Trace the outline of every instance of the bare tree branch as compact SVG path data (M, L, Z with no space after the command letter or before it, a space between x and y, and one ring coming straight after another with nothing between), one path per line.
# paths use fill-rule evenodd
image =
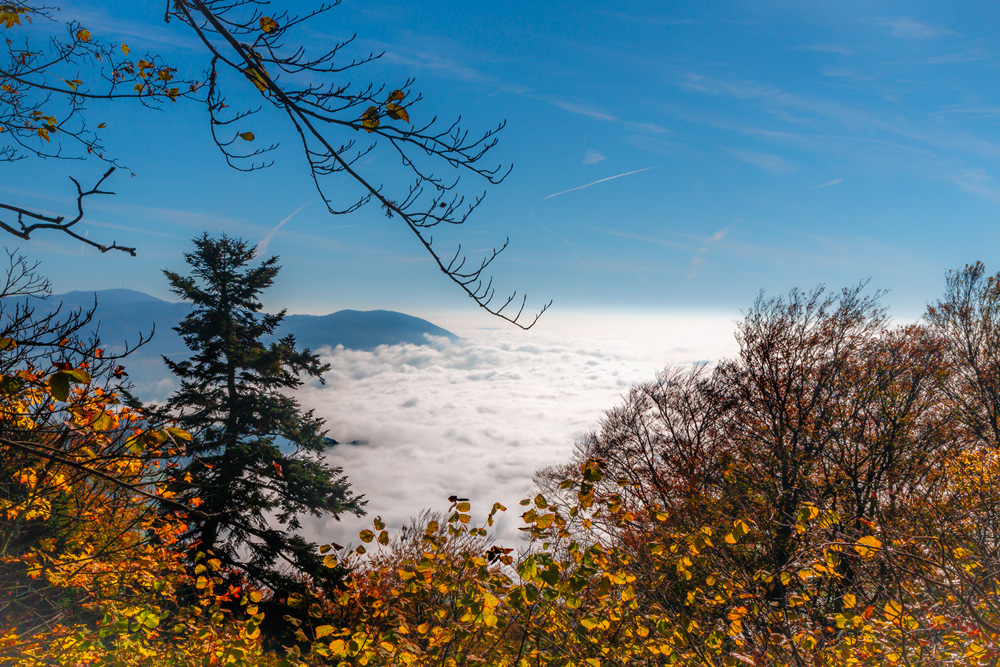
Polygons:
M284 112L297 133L316 188L331 214L351 213L376 200L390 218L398 216L443 273L485 310L523 329L529 329L552 303L545 304L532 318L524 318L525 296L515 313L516 292L500 300L486 271L508 244L509 238L477 264L468 265L460 245L451 256L440 254L427 230L441 223L463 225L482 200L481 194L470 201L453 193L460 178L445 179L432 173L433 164L440 163L460 172L469 172L496 185L510 172L499 165L485 166L480 162L495 145L502 124L474 138L456 122L440 128L434 118L422 125L410 125L410 112L421 99L418 94L406 103L412 79L395 89L371 84L357 88L332 80L298 86L280 81L281 74L307 73L331 79L362 66L379 57L374 54L339 65L339 51L351 41L342 42L317 57L308 56L300 46L288 53L281 44L289 30L336 6L338 2L325 4L304 16L264 16L257 0L182 0L174 4L173 15L191 27L212 54L207 102L214 139L230 165L248 171L270 165L257 159L275 145L245 153L233 151L234 139L218 134L224 126L249 117L258 110L239 111L224 118L220 115L228 108L219 83L224 69L239 75L233 81L256 87L267 105ZM385 145L410 173L413 181L402 197L391 198L381 185L357 169L358 159ZM363 194L345 203L335 203L323 177L344 174L361 186ZM354 139L335 140L336 132L364 131L374 140L368 146L357 148ZM254 37L252 44L240 40Z
M82 25L71 20L41 48L16 31L22 21L56 22L52 8L23 1L0 5L0 29L7 29L6 54L0 53L0 161L10 162L30 157L80 159L94 156L111 167L88 191L77 182L77 213L74 217L56 216L0 201L0 211L13 215L13 219L0 219L0 229L26 240L36 231L61 232L103 252L116 249L134 255L134 247L95 242L74 229L84 218L83 200L91 195L110 194L100 188L120 163L103 146L100 131L105 124L89 125L86 104L93 100L129 100L152 108L184 98L206 105L211 136L229 166L243 172L273 166L269 156L278 144L253 144L257 136L243 127L263 111L278 111L297 135L315 187L331 214L347 214L375 202L392 218L399 218L444 274L485 310L523 329L530 328L551 302L531 318L525 315L526 297L518 305L515 292L502 299L496 295L489 268L509 242L487 252L478 263L463 255L461 247L442 253L428 231L436 225L463 225L483 200L483 194L464 196L459 188L462 175L472 175L494 185L503 181L511 168L484 162L505 123L473 136L456 121L442 124L435 117L417 122L421 94L412 92L412 78L395 87L374 83L356 85L351 79L383 54L345 55L353 36L313 55L295 31L339 6L339 0L324 3L299 16L285 12L267 14L269 4L260 0L175 0L168 2L164 18L190 27L211 59L202 78L184 78L156 53L134 58L128 46L101 42ZM387 158L404 169L403 190L394 193L378 179L391 179L362 167L360 159L369 155ZM225 90L235 91L240 100L259 94L258 102L246 108L231 108ZM360 186L355 195L343 195L343 178ZM359 144L358 131L370 141Z

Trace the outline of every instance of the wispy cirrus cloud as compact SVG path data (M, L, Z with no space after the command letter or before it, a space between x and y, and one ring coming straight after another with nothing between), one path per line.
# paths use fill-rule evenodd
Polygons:
M717 231L710 237L705 242L697 251L690 261L690 269L686 279L691 280L697 278L700 270L707 261L707 255L711 246L719 242L728 234L730 227L725 228Z
M855 51L852 49L840 45L832 44L813 44L809 45L803 45L796 47L792 47L793 50L814 52L819 53L830 53L847 56L853 55Z
M109 35L128 40L133 47L154 44L160 47L168 47L196 51L203 49L203 44L179 22L171 23L138 21L118 16L103 9L95 9L91 3L78 4L74 3L62 3L61 12L69 19L77 21L92 32L95 37L105 38Z
M752 165L771 173L778 175L790 173L796 170L797 166L784 158L772 154L756 151L737 149L727 149L729 153L742 162Z
M840 184L845 180L842 178L836 178L818 185L812 187L811 190L816 190L831 187Z
M618 121L618 117L584 105L571 103L561 99L545 97L540 97L540 99L562 110L575 114L589 117L597 120L608 121Z
M605 160L606 156L593 149L587 149L582 162L585 165L595 165Z
M303 204L290 214L284 218L267 233L258 243L255 249L254 255L258 257L262 256L267 250L274 236L278 231L282 227L287 223L312 202L311 201Z
M944 35L953 34L951 30L933 27L922 22L906 17L894 19L882 19L876 20L877 24L889 29L892 36L903 39L918 40L930 39Z
M627 172L604 178L573 188L551 194L543 198L542 201L545 201L555 197L591 187L599 184L624 177L655 169L658 165L653 166Z
M669 131L665 128L654 123L632 121L585 101L567 99L556 95L540 93L527 86L511 82L488 73L450 54L451 50L441 48L430 39L431 44L422 44L419 49L397 44L380 44L376 46L385 50L383 60L404 64L410 68L422 68L446 78L477 83L492 88L498 92L511 94L545 103L569 113L599 121L619 124L630 132L645 134L661 134ZM476 58L475 54L471 54L469 58Z
M624 231L620 229L600 227L594 227L599 231L615 236L637 241L647 245L654 245L673 250L691 251L693 247L691 243L684 243L664 238L656 237ZM689 238L688 235L670 232L671 235L680 238Z
M979 168L973 168L953 175L952 180L958 187L965 191L979 196L994 202L1000 203L1000 188L996 187L994 179L985 169Z

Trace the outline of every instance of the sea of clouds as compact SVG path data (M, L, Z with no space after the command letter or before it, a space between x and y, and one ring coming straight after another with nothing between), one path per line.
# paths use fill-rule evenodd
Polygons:
M577 441L598 427L604 411L615 406L634 383L650 380L666 365L718 360L734 351L732 318L687 316L618 322L619 337L600 336L600 326L569 326L546 331L477 330L454 342L444 338L429 338L426 345L381 346L372 351L320 348L320 357L332 366L321 385L315 381L296 392L302 405L326 420L330 436L343 443L330 449L329 461L343 468L355 491L366 497L368 517L304 518L304 535L319 542L357 543L357 533L379 515L391 528L406 525L424 509L447 511L451 494L472 499L474 517L481 519L496 500L508 507L495 528L497 542L517 547L521 525L519 499L535 495L533 473L545 467L569 461Z

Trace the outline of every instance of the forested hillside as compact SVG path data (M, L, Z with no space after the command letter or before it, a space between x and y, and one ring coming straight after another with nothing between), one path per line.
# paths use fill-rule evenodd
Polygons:
M95 348L77 348L55 367L41 367L27 351L46 339L37 327L3 330L2 520L4 540L0 648L4 664L577 665L940 665L993 664L997 655L998 529L997 446L1000 418L1000 279L978 264L949 275L943 295L918 323L893 326L876 294L857 286L832 295L820 290L758 300L737 326L740 354L713 367L667 370L606 414L600 431L579 443L577 461L541 474L539 493L516 508L495 507L479 526L466 499L453 497L449 515L420 517L410 529L391 533L377 516L352 551L335 544L316 547L317 560L343 574L336 588L310 585L282 595L235 562L236 553L191 552L189 526L202 523L201 502L172 495L166 479L192 441L188 433L118 404L113 382L117 363L105 364ZM521 512L527 542L492 545L489 530L498 511ZM281 618L266 618L264 607L287 609Z

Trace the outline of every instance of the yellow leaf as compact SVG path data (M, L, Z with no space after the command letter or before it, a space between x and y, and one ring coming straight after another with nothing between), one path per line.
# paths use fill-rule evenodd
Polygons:
M897 602L893 601L889 601L884 606L885 615L887 620L892 621L896 621L901 617L903 610L901 605Z
M259 91L263 92L268 89L268 79L266 75L266 71L260 66L249 66L243 70L244 75L250 80Z
M172 438L176 440L189 441L193 440L191 434L184 430L179 428L173 427L168 427L164 430L168 435L174 437Z
M238 136L242 139L249 142L254 140L255 136L253 132L241 132Z
M123 53L123 54L128 55L130 52L130 48L124 43L121 44L121 49Z
M395 120L402 120L409 123L409 117L407 111L401 106L393 102L391 102L385 106L386 115Z
M4 21L6 29L10 29L14 25L21 25L19 14L28 10L7 6L0 9L0 21Z
M875 536L870 535L860 538L854 548L862 557L868 557L873 556L882 545L880 541Z
M273 32L279 28L279 24L272 18L267 16L262 16L259 20L261 30L265 33L269 33Z
M845 608L849 609L853 608L856 604L856 598L854 594L849 593L844 595L843 600Z
M316 628L316 638L318 639L326 636L332 634L334 630L333 626L329 625L321 625Z
M378 115L378 108L374 106L370 106L362 115L361 120L361 126L369 132L372 132L379 126L380 122Z
M397 89L392 92L388 98L387 103L401 100L405 97L405 93L402 91Z
M0 337L0 350L6 350L12 348L17 347L17 343L13 338L7 337Z
M82 28L77 31L75 36L78 41L85 42L91 42L91 34L89 30Z
M984 658L988 652L986 648L977 643L973 642L968 645L965 652L965 656L971 660L978 661Z

